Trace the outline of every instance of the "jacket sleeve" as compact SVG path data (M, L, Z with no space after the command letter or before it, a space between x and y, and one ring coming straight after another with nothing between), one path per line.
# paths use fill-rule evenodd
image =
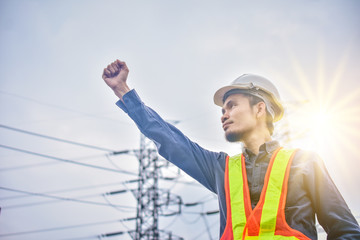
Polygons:
M317 218L320 224L328 234L328 239L360 239L360 229L358 224L340 193L331 178L321 158L316 153L308 153L308 163L306 171L307 171L305 182L307 188L314 208L317 215Z
M122 100L120 100L116 103L121 109L125 111L136 124L140 131L148 138L154 142L160 155L180 168L189 175L195 179L211 191L216 193L216 189L214 171L213 171L216 160L217 161L223 157L224 153L218 153L206 150L190 140L180 131L177 128L163 120L155 111L145 105L138 96L135 90L132 90L124 95Z

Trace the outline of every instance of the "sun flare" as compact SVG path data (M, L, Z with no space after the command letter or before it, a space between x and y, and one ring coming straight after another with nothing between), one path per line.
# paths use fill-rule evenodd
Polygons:
M285 103L286 112L285 116L285 120L279 122L278 126L279 130L278 136L283 143L291 146L303 148L315 151L321 155L331 152L336 156L341 156L341 151L349 151L356 156L360 155L360 150L357 145L358 145L360 138L360 86L355 79L345 78L346 57L338 61L340 61L335 69L326 69L323 61L319 61L320 63L316 69L317 73L310 75L316 77L312 78L307 76L311 74L305 74L301 66L297 61L293 61L294 68L297 76L297 81L282 83L286 89L294 98L293 100ZM353 86L350 90L347 86Z

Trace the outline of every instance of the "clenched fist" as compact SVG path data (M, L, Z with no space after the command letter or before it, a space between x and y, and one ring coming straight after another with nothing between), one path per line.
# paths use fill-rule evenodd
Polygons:
M102 77L106 84L113 90L116 95L120 98L130 90L126 83L129 70L125 62L119 61L121 60L117 60L110 64L104 69Z

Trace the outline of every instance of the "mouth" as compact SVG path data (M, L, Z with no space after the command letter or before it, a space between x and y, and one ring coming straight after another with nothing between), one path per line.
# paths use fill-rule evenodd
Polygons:
M225 124L224 122L222 126L224 131L226 131L231 123L232 122L225 122Z

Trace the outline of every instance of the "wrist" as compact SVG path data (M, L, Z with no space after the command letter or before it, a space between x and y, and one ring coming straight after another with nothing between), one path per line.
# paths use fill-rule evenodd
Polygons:
M130 91L130 88L126 85L128 84L124 84L124 85L117 87L113 88L113 90L116 96L120 98L121 100L122 98L126 93Z

